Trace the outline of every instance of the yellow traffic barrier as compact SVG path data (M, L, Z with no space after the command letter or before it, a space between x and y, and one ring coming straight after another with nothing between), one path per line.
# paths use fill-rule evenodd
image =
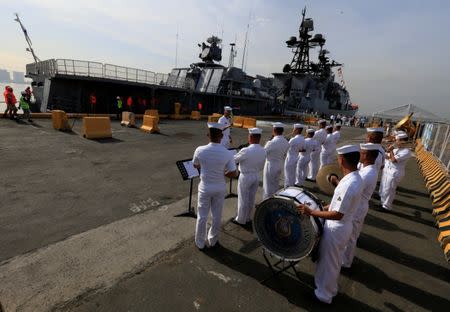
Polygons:
M147 115L156 117L158 120L159 123L159 114L158 110L154 109L148 109L150 110L145 110L144 115Z
M158 127L158 118L154 116L146 115L144 115L143 118L143 124L140 129L143 131L151 133L159 133L160 131Z
M134 127L136 126L135 121L135 114L131 112L125 111L123 112L122 113L122 118L121 125L124 126L130 127Z
M208 122L218 122L218 121L220 117L212 115L211 115L209 116L208 117Z
M192 111L191 114L190 119L193 120L200 120L201 118L200 112L198 111Z
M243 127L244 117L240 116L237 116L233 117L233 127L240 128L242 128Z
M89 139L112 138L112 133L110 119L109 117L83 117L82 133L83 137Z
M214 117L218 117L218 118L222 117L222 114L214 113L211 115Z
M243 128L248 129L256 127L256 119L252 118L245 117L243 123Z
M71 126L69 124L67 115L64 111L60 110L52 110L52 120L53 128L56 130L65 131L69 131L71 130Z
M186 116L180 115L181 107L181 103L177 102L174 104L174 108L175 114L171 115L170 114L170 118L179 120L180 119L185 119Z

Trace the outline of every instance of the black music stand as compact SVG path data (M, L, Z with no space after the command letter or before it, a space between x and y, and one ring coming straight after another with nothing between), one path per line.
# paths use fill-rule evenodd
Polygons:
M188 217L197 218L194 207L192 205L192 200L193 182L194 178L199 176L199 171L193 166L192 159L184 159L186 160L181 160L176 162L177 167L179 170L181 174L184 181L189 180L190 180L190 186L189 197L188 210L187 212L176 215L174 216L177 217Z
M262 250L263 256L266 262L272 273L272 275L259 282L263 284L282 273L287 271L291 268L293 270L294 274L297 279L301 280L301 279L298 272L295 267L299 262L300 261L289 261L282 259L279 260L273 263L270 261L266 253L267 253L266 249L262 247ZM271 258L273 257L271 253L269 251L269 255Z

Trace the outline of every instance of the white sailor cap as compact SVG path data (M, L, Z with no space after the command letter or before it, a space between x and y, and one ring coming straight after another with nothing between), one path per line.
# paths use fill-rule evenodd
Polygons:
M367 132L369 133L374 132L379 132L384 133L384 128L380 127L370 127L372 128L367 128Z
M223 124L215 122L209 122L207 123L208 127L209 128L213 128L221 130L223 130L224 126Z
M380 144L370 143L363 143L361 144L360 145L360 149L363 150L376 150L380 151L382 148Z
M318 122L318 124L326 123L327 121L323 119L320 119Z
M280 122L276 122L272 124L273 128L283 128L286 126L282 123Z
M307 129L306 132L309 133L313 133L316 131L314 129L310 128L311 129Z
M397 139L401 139L408 138L408 135L405 133L399 133L394 137Z
M249 134L262 134L262 129L258 128L249 128L248 130Z
M360 150L358 145L345 145L343 146L336 149L336 150L339 155L341 155L354 152L359 152Z
M325 129L331 129L334 127L332 125L328 125L328 127L327 125Z
M297 123L295 124L294 125L294 129L302 129L306 127L302 124Z
M225 106L224 109L226 111L232 111L232 107L228 106Z

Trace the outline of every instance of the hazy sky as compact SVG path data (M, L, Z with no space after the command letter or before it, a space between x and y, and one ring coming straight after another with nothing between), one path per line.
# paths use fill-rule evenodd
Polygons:
M13 21L13 12L19 13L33 41L35 51L41 59L56 58L68 58L97 61L168 73L175 64L176 33L178 27L178 65L183 66L198 61L198 44L214 33L224 38L223 64L228 62L229 50L228 44L237 38L238 57L235 64L240 65L246 28L250 19L249 48L247 73L268 75L281 70L284 64L290 62L293 53L284 44L290 36L297 35L301 9L307 4L307 15L315 20L315 31L325 35L330 56L340 62L344 63L344 76L353 102L359 104L361 112L370 112L411 103L450 118L450 1L428 0L320 0L310 1L272 0L230 0L222 1L192 0L177 1L135 0L122 1L114 0L79 0L75 1L57 0L0 0L0 26L2 37L0 49L0 67L21 70L33 59L25 50L25 43L18 24Z

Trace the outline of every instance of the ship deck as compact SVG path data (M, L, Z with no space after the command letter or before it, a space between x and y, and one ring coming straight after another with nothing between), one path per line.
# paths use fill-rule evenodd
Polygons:
M43 311L53 309L68 311L110 311L114 310L147 311L179 310L184 311L208 310L223 311L238 310L281 311L320 310L326 308L315 303L312 298L314 266L308 258L299 263L301 282L286 273L263 284L258 282L271 275L261 255L261 247L252 233L227 222L236 210L236 199L226 199L221 239L222 249L200 254L192 244L195 219L172 217L186 210L189 183L182 181L174 162L191 157L195 147L207 142L205 122L162 120L160 126L162 133L153 135L112 123L114 139L95 141L83 139L80 135L80 120L76 121L73 134L52 130L51 120L36 120L34 124L21 123L0 119L0 151L2 203L0 211L0 301L5 310ZM431 203L413 158L407 165L407 173L398 190L393 213L385 214L370 209L360 240L353 269L342 274L339 293L331 309L404 310L444 310L450 303L448 265L436 240L437 233L431 213ZM364 137L362 129L344 127L341 141L356 142ZM235 147L245 142L246 129L232 129ZM306 187L323 199L329 200L308 182ZM269 123L261 123L265 138L269 138ZM371 207L379 202L372 199Z

